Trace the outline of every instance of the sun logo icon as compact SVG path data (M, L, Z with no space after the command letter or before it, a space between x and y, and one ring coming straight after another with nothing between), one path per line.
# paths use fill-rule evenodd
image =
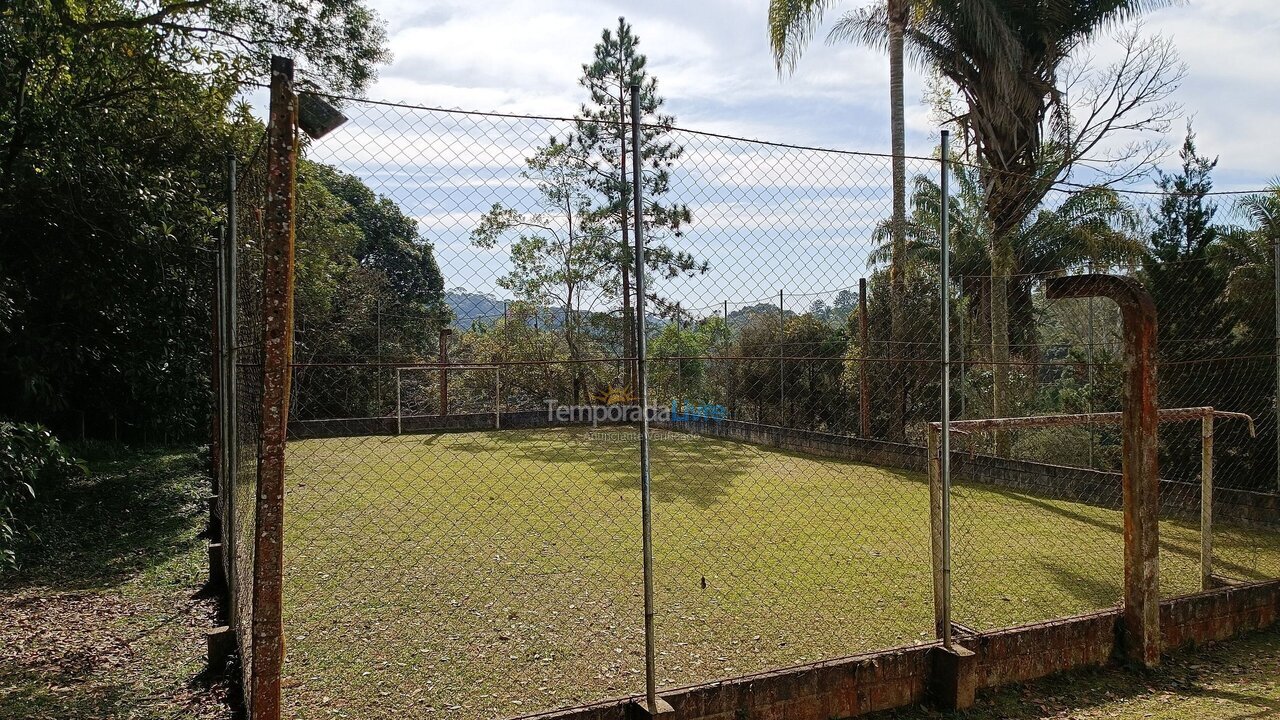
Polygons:
M594 399L601 404L606 405L613 405L632 404L638 400L625 386L617 386L610 384L601 392L595 395Z

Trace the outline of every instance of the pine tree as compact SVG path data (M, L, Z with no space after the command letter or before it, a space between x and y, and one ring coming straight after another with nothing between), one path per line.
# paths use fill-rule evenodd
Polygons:
M588 91L589 99L580 110L573 144L592 170L590 185L601 196L597 211L603 224L612 228L618 240L611 248L611 265L617 269L617 276L608 279L621 299L624 319L623 355L635 358L635 347L631 237L631 161L630 86L635 83L640 89L641 143L645 233L647 267L668 277L706 270L688 253L677 251L665 241L681 235L683 226L692 219L688 207L679 203L665 204L660 199L670 191L670 169L684 150L669 137L674 118L660 112L663 100L657 93L657 79L648 74L646 57L636 51L639 41L624 18L619 18L616 32L605 28L590 64L584 64L580 84ZM628 367L627 384L633 384L634 368Z
M1190 127L1180 153L1183 165L1177 174L1159 173L1158 184L1164 195L1157 210L1150 214L1154 227L1150 237L1150 252L1144 263L1144 274L1158 311L1159 399L1160 407L1223 406L1218 397L1226 382L1220 362L1204 362L1229 355L1231 340L1224 300L1227 276L1211 259L1221 231L1214 223L1217 207L1210 197L1213 187L1211 174L1218 161L1199 155ZM1161 429L1166 457L1163 473L1174 476L1193 475L1198 461L1198 444L1190 437L1191 429L1171 426Z

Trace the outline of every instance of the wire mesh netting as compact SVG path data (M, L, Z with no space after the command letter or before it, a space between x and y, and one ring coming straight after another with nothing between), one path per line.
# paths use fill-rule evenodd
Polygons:
M290 717L424 713L463 718L519 714L641 691L645 665L636 328L644 325L651 432L657 682L665 687L876 649L935 640L925 433L941 413L940 160L905 157L906 220L893 224L893 158L746 140L652 124L642 127L646 313L638 323L625 123L468 113L348 100L349 124L309 148L299 171L295 356L285 523L285 709ZM997 244L980 170L957 163L952 204L951 405L955 419L1119 412L1123 369L1119 312L1109 300L1046 300L1044 278L1089 271L1135 275L1150 286L1160 311L1160 404L1248 413L1257 427L1222 418L1215 430L1215 569L1233 580L1280 576L1280 537L1249 511L1250 499L1275 488L1273 315L1245 289L1200 296L1183 288L1218 279L1225 256L1187 253L1166 259L1147 238L1163 198L1072 186L1049 190ZM1077 426L956 435L953 504L954 621L976 630L1115 606L1123 577L1118 424L1100 420ZM1161 425L1163 591L1181 595L1200 589L1200 423ZM1270 278L1266 252L1254 274Z
M244 707L250 707L249 691L252 686L253 655L252 640L257 479L261 447L260 434L262 403L262 330L263 213L266 197L266 161L263 137L238 164L229 166L228 175L234 170L234 190L230 190L235 210L234 222L225 226L221 244L217 290L218 329L216 387L224 389L217 397L221 454L217 491L223 571L227 586L226 620L236 639Z

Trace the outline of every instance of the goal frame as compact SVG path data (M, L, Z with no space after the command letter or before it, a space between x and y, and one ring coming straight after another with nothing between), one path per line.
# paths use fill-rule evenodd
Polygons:
M949 645L954 624L951 617L951 590L950 504L945 498L949 493L949 484L944 488L942 466L951 460L942 456L940 439L943 422L927 423L926 449L929 486L934 583L935 619L940 637ZM1201 421L1201 500L1200 505L1201 563L1201 585L1204 590L1213 589L1221 579L1213 574L1213 538L1212 534L1214 422L1216 418L1243 420L1247 423L1251 437L1257 437L1253 418L1246 413L1223 411L1208 406L1159 409L1157 422ZM967 435L975 433L1014 429L1029 429L1119 423L1123 418L1123 412L1090 413L961 420L949 420L949 432Z
M403 435L403 410L402 375L405 371L432 372L440 373L439 383L442 399L441 407L443 411L438 416L447 418L447 395L448 389L447 374L452 371L475 370L494 370L494 396L493 403L494 429L501 429L502 400L501 395L501 364L434 364L405 365L395 366L396 410L396 435Z

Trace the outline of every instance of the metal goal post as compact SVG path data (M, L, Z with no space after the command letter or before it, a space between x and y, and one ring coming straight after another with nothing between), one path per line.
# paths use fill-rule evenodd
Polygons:
M440 400L437 416L444 417L449 415L449 387L448 380L450 372L476 370L493 370L493 405L494 429L501 429L502 402L501 397L501 364L425 364L399 366L395 367L396 407L396 435L403 434L404 409L403 378L405 373L439 373L438 387Z
M949 648L952 630L950 590L951 586L950 503L942 502L950 487L944 488L943 478L951 475L943 469L950 464L950 458L941 452L942 422L932 422L928 424L927 443L932 535L935 609L935 620L940 637ZM1247 422L1251 437L1257 437L1252 417L1244 413L1216 410L1212 407L1188 407L1158 410L1158 418L1161 422L1200 421L1202 430L1200 527L1202 589L1214 588L1212 523L1213 501L1213 454L1214 422L1216 418L1240 420ZM949 421L950 431L965 434L1003 430L1060 427L1090 424L1119 424L1124 416L1121 412L1094 413L960 420Z

